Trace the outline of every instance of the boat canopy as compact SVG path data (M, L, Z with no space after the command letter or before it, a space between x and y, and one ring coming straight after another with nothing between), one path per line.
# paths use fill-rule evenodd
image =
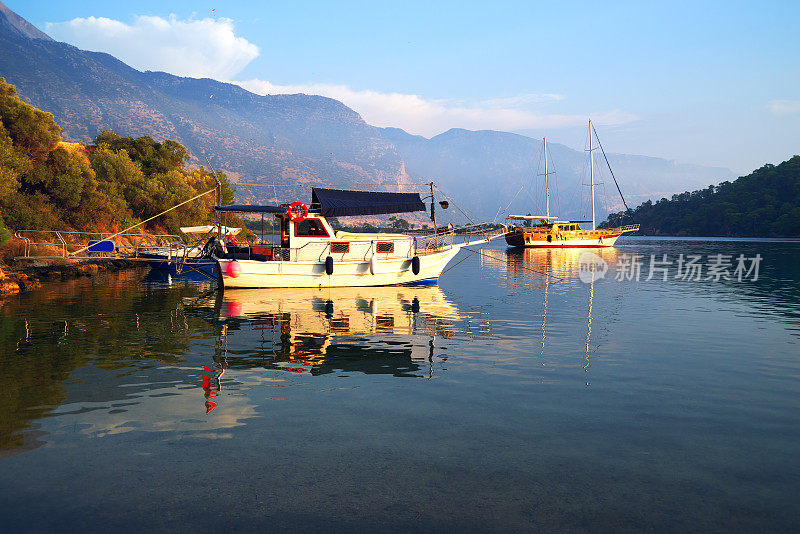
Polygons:
M186 227L180 227L181 231L186 234L199 233L205 233L215 231L220 228L223 234L229 235L234 235L238 234L241 230L241 228L213 225L200 225L202 226Z
M250 205L241 205L233 204L235 205L215 206L214 210L218 212L256 213L269 213L273 214L282 213L286 213L287 209L286 207L276 206Z
M425 211L426 207L418 193L377 192L344 190L320 188L312 188L312 202L311 207L318 208L320 213L324 216L339 216L372 215L421 211Z
M418 193L379 192L344 190L321 188L312 188L312 201L309 207L309 213L319 213L324 216L334 217L339 216L373 215L421 211L425 211L426 207ZM285 205L281 206L234 204L235 205L215 206L214 210L218 212L257 213L279 214L286 213L287 209Z

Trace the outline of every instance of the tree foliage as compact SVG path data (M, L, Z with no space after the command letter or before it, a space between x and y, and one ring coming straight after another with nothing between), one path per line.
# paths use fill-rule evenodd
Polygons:
M77 143L61 143L59 127L51 115L29 105L19 98L13 85L0 78L0 217L0 240L7 236L3 222L12 229L68 229L94 231L117 231L154 216L199 194L215 188L218 178L222 185L222 203L233 202L233 192L223 174L213 174L202 168L187 168L189 157L185 147L174 141L158 142L148 136L135 138L122 137L111 131L101 132L89 146ZM218 201L214 192L199 199L157 218L147 226L150 231L177 233L180 226L212 222L211 207Z
M778 165L766 164L749 175L700 190L673 195L671 199L663 198L657 202L647 201L631 211L611 214L601 226L608 227L637 223L641 225L641 233L649 235L796 237L800 235L800 156L796 156Z

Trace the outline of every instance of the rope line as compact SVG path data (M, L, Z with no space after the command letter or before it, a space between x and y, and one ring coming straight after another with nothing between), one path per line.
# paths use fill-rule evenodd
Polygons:
M523 183L517 192L512 198L511 200L503 211L503 212L507 212L507 211L518 195L524 188L525 187L525 183L523 181ZM496 220L497 215L494 219Z
M364 182L351 182L343 184L332 185L319 182L318 185L322 187L330 187L335 188L344 186L355 185L378 187L382 187L403 188L411 186L415 186L424 187L430 185L427 183L414 183L396 184L392 184L388 183L384 184L379 184ZM285 184L263 183L230 182L234 185L261 187L281 187L296 188L313 187L315 182L299 184Z
M213 188L205 192L197 195L179 204L145 220L108 237L102 240L109 240L127 232L177 208L182 206L212 192L216 192L216 188ZM75 255L89 249L91 245L88 245L74 252L70 253L70 255Z
M552 278L558 281L563 281L564 279L556 276L549 273L528 267L519 265L515 265L515 267L533 272L544 275L548 277ZM466 247L461 247L465 250L467 250L495 260L501 260L508 264L508 261L482 252L481 253L480 249L476 250L470 249Z
M461 207L437 186L434 183L434 187L447 199L459 210L472 225L476 225L474 221Z
M616 186L624 205L625 205L627 211L631 211L627 204L622 193L609 162L595 129L592 123L592 129L597 140L600 148L608 167Z
M441 276L448 272L450 270L454 268L470 257L476 253L478 253L478 251L470 251L471 253L461 260L455 264L448 268L443 271L440 275ZM461 247L464 248L466 247Z

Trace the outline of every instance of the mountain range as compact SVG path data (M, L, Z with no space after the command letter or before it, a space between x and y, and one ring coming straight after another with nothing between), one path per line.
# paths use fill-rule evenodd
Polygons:
M514 199L510 209L525 212L543 208L541 177L535 177L542 140L505 132L452 129L429 139L394 128L380 128L367 124L358 113L335 99L312 95L255 95L236 85L209 79L184 78L161 72L138 71L108 54L81 50L68 44L55 41L0 3L0 75L16 86L24 100L54 115L66 140L90 141L98 132L109 129L126 136L148 135L157 140L174 139L187 147L196 163L205 164L206 160L240 183L318 184L358 188L406 188L432 180L476 218L492 217ZM668 197L678 191L701 188L734 177L729 169L682 164L652 157L608 153L608 158L631 207L649 198ZM560 216L586 217L586 153L553 143L547 147L557 174L552 198ZM275 190L282 201L297 191L240 185L236 191L242 201L268 201ZM622 206L606 171L605 186L609 201L599 203L598 219ZM528 183L522 195L518 193L523 183Z

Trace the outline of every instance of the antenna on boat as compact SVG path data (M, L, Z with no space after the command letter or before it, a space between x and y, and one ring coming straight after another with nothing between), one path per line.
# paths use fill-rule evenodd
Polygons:
M221 185L222 185L217 172L206 155L207 154L203 153L205 159L207 163L212 170L216 181L216 202L218 206L222 206L221 189ZM222 240L222 221L220 212L217 212L217 219L218 238Z

